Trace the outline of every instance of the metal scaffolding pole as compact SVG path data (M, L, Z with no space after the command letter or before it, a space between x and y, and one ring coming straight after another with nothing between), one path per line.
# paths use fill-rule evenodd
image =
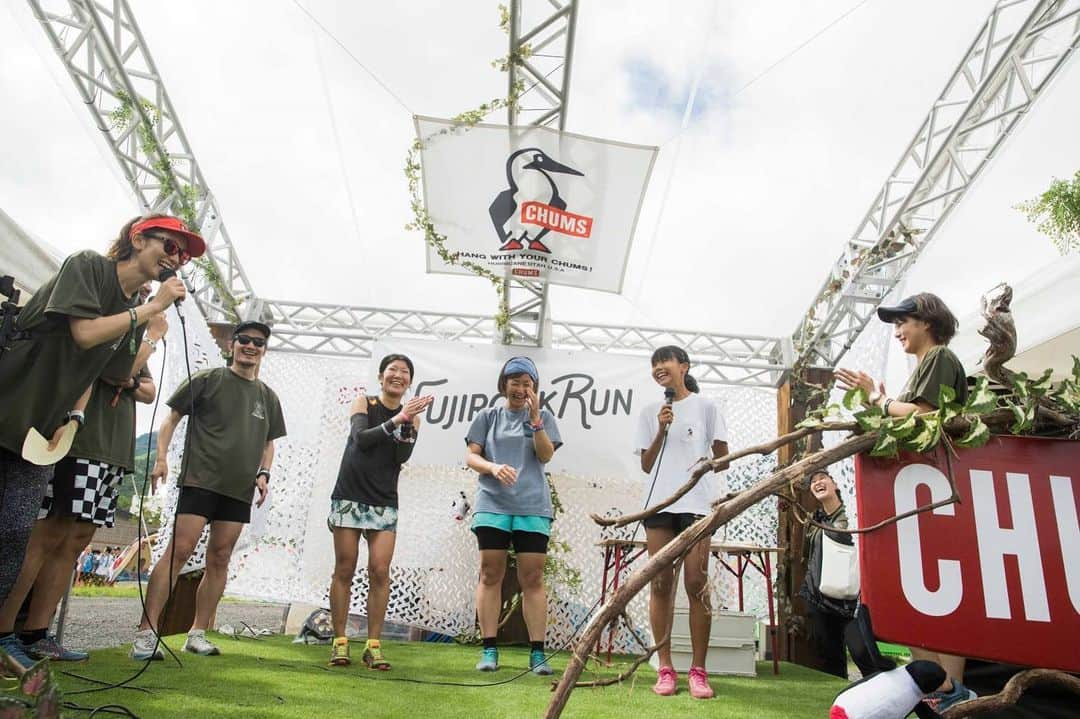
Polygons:
M834 367L858 336L886 296L904 276L1013 130L1054 78L1080 42L1080 0L1002 0L996 4L857 227L793 336L797 365Z
M219 207L203 175L139 27L126 0L99 1L77 0L29 0L29 4L81 96L136 196L141 213L169 211L177 215L183 202L191 203L199 229L207 244L206 259L229 293L241 303L254 294L230 240ZM185 272L185 278L201 311L209 321L234 320L233 309L220 295L206 271Z
M556 122L560 131L564 130L569 99L577 9L577 0L531 0L527 9L530 29L522 31L524 0L511 0L509 10L509 35L508 92L512 94L520 81L526 87L517 105L513 104L508 108L508 121L511 126L524 123L533 126L548 126ZM511 276L509 267L503 284L509 310L510 338L511 343L538 347L550 344L550 320L548 316L549 284L545 282L525 280Z

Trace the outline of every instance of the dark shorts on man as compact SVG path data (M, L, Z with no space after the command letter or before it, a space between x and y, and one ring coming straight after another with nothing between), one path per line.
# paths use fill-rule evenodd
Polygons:
M478 526L472 529L477 538L479 550L507 550L513 544L516 553L535 553L546 554L548 546L549 536L542 533L521 531L508 532L493 527L483 526Z
M251 503L242 501L198 487L186 486L181 488L176 510L177 514L191 514L205 517L209 522L218 521L224 521L246 523L250 523Z
M673 531L676 536L680 534L704 516L691 513L676 513L660 512L644 520L643 523L646 529L669 529Z

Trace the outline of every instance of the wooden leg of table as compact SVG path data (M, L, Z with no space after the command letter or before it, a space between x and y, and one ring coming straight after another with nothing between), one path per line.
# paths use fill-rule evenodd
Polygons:
M623 548L619 547L615 551L614 574L612 581L612 594L618 589L623 568ZM608 632L607 665L610 666L613 652L614 636L617 630L618 624L616 623L610 627Z
M612 557L612 548L609 546L604 546L604 566L602 576L600 606L602 607L606 601L608 583L609 569L611 565ZM601 651L601 646L602 638L598 636L595 650L598 656Z
M778 635L777 630L774 603L774 596L772 584L772 576L769 552L762 552L762 559L764 570L764 576L766 584L770 623L769 628L772 650L772 658L774 675L779 675L778 642Z
M736 556L738 569L737 580L739 604L739 611L744 612L744 576L745 568L744 561L744 556L741 554Z

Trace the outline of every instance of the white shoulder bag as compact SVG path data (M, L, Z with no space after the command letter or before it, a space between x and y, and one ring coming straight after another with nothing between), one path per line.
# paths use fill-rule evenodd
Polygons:
M827 531L822 530L822 559L820 591L824 596L839 600L853 600L859 595L860 583L857 546L854 542L850 545L832 540Z

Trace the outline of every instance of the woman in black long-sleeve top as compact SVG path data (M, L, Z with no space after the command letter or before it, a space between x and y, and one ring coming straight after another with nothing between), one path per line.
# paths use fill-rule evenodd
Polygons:
M334 535L335 565L330 588L330 606L335 637L330 660L330 665L343 666L350 663L348 642L345 631L361 536L368 541L367 640L362 660L372 669L389 670L391 666L381 653L380 637L389 596L389 571L395 545L398 508L397 484L401 466L411 455L420 425L419 416L431 401L431 397L415 397L402 405L402 400L413 380L413 363L405 355L393 354L383 358L379 366L380 396L372 399L361 393L350 407L350 432L332 498L328 524Z

